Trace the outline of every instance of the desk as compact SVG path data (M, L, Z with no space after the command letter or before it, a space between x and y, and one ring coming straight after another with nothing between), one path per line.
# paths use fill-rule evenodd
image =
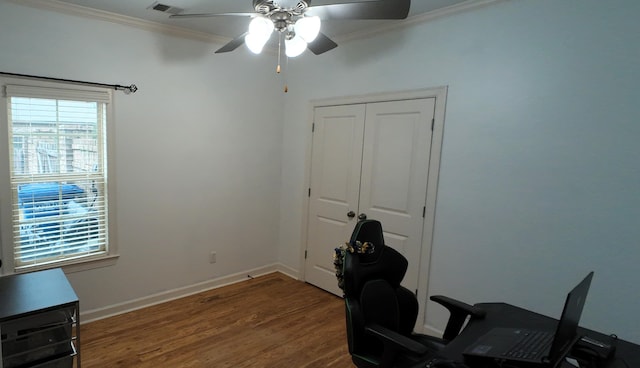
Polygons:
M466 347L472 344L480 337L495 327L521 327L531 329L554 329L558 320L518 307L503 303L481 303L474 305L486 311L486 316L483 320L472 320L457 337L447 345L441 353L442 357L448 359L456 361L464 361L462 353ZM601 368L622 368L631 367L636 368L640 367L640 346L623 340L617 340L615 358ZM601 341L608 341L608 336L591 330L579 328L578 334L581 336L585 335ZM617 358L624 359L627 365L625 365ZM424 367L423 363L412 368ZM471 368L482 367L474 364ZM573 367L565 363L564 367Z

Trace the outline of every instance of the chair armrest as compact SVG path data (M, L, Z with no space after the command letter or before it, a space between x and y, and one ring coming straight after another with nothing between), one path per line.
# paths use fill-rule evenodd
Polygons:
M440 295L435 295L430 297L430 300L434 301L442 305L452 312L457 312L464 313L471 316L482 319L487 314L482 308L476 307L452 298L446 296Z
M365 332L370 335L375 336L383 342L386 350L390 348L395 351L399 350L403 350L420 355L424 354L428 351L427 347L414 340L378 324L372 324L365 327Z
M458 335L468 315L476 319L483 319L487 313L482 309L442 295L435 295L430 297L431 300L436 302L448 309L450 313L450 316L442 338L446 341L450 341Z

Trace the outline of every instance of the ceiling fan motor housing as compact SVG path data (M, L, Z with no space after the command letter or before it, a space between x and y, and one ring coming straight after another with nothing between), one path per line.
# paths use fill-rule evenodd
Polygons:
M273 2L273 0L253 0L253 6L257 13L266 14L270 12L271 10L275 8L275 6Z
M256 12L266 15L270 15L268 14L275 11L285 11L290 13L293 15L299 16L303 14L305 10L309 7L308 2L303 0L297 1L293 7L286 7L282 6L281 2L274 0L253 0L253 6Z
M280 2L276 0L253 0L253 5L256 11L268 18L273 22L275 30L279 32L285 32L293 38L293 24L300 18L304 16L304 13L308 6L307 1L301 0L296 3L294 7L290 8L282 7Z

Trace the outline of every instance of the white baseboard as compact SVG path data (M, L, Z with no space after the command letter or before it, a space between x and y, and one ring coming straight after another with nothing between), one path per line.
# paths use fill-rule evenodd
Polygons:
M251 277L255 277L275 272L280 272L294 279L298 279L298 271L282 264L277 263L254 269L225 276L188 286L166 291L148 296L96 309L81 312L80 317L83 324L132 311L177 299L209 290L236 283L248 280Z
M299 280L300 280L300 275L299 271L283 264L276 264L276 271L280 272L294 279Z

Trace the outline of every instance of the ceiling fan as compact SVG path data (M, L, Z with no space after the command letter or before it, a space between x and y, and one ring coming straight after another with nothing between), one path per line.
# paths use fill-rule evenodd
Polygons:
M320 31L321 21L325 20L390 19L404 19L408 16L411 0L339 0L329 4L315 6L310 4L312 0L252 0L254 13L243 13L239 12L223 13L174 14L169 18L193 18L227 16L252 17L248 31L238 36L216 51L216 53L223 53L233 51L244 43L254 53L259 54L270 38L274 31L278 32L281 41L284 36L285 46L285 52L288 57L294 57L300 55L307 48L317 56L338 46L336 43Z

